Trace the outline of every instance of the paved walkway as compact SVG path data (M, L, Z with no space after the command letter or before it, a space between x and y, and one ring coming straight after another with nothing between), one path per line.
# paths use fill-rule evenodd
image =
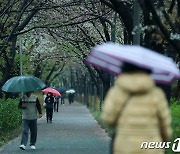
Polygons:
M32 151L28 144L25 151L21 151L19 148L20 140L21 136L15 139L0 149L0 154L15 154L26 153L49 154L109 154L109 143L110 139L104 131L97 123L92 116L86 107L76 102L70 105L66 102L65 106L60 105L59 112L54 112L53 123L46 123L45 116L38 120L38 136L36 146L37 150Z

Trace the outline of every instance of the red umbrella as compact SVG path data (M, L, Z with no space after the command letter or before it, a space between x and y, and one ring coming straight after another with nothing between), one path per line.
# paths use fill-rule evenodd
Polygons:
M41 91L46 94L50 92L51 93L55 96L61 96L61 94L56 90L52 88L47 88Z

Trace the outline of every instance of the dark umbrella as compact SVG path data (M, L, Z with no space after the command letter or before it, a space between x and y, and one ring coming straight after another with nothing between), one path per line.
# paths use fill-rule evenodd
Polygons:
M65 92L67 89L64 87L60 87L55 89L57 90L61 93Z
M46 85L38 78L33 76L27 75L23 76L16 76L6 81L7 82L3 85L2 90L6 92L15 92L13 93L20 92L24 92L35 91L41 89L43 89Z

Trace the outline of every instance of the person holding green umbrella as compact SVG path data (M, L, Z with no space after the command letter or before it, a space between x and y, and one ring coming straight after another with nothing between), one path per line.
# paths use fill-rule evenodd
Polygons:
M35 150L37 148L35 147L37 136L37 112L39 112L39 117L42 117L41 105L37 97L31 95L33 91L36 91L42 89L46 86L41 80L33 76L27 75L21 76L16 76L6 81L2 88L3 91L8 92L20 93L22 92L26 94L24 95L23 95L19 103L19 108L22 109L22 134L21 145L18 147L22 150L25 150L26 148L27 143L28 139L28 133L30 129L30 145L31 149Z

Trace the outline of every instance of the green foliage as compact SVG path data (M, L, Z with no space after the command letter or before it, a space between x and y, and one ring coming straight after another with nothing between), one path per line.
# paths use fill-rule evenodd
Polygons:
M18 101L17 99L13 100L15 99L10 99L4 100L6 99L1 99L0 102L0 120L1 118L0 123L0 136L1 134L2 136L3 132L15 129L15 128L19 127L19 126L21 122L21 110L18 109Z
M173 141L177 138L179 138L180 134L180 125L179 121L180 117L180 108L179 101L174 99L171 99L170 103L170 107L172 118L172 120L173 134L171 142L173 143ZM170 148L166 150L166 154L171 154L175 153L171 150L171 146Z
M172 122L173 130L174 131L173 134L173 139L177 138L180 134L180 125L179 121L180 117L180 108L179 101L177 100L171 100L170 106L172 118Z
M20 132L21 116L21 110L18 109L18 100L16 99L10 99L4 100L6 99L0 99L0 132L0 147L4 144L8 142L9 140L13 139L13 138L18 136Z
M94 118L99 124L104 130L105 128L105 130L111 138L115 132L115 129L108 126L104 123L103 123L101 119L100 120L101 111L97 110L98 111L94 111L91 107L90 109L90 113L91 112Z
M22 72L23 70L23 75L28 75L26 74L30 75L28 74L33 74L31 65L30 64L30 56L26 54L22 54L21 57L22 55L22 65L23 69ZM14 64L12 70L13 73L11 74L16 75L20 75L20 54L18 54L20 53L16 54Z

